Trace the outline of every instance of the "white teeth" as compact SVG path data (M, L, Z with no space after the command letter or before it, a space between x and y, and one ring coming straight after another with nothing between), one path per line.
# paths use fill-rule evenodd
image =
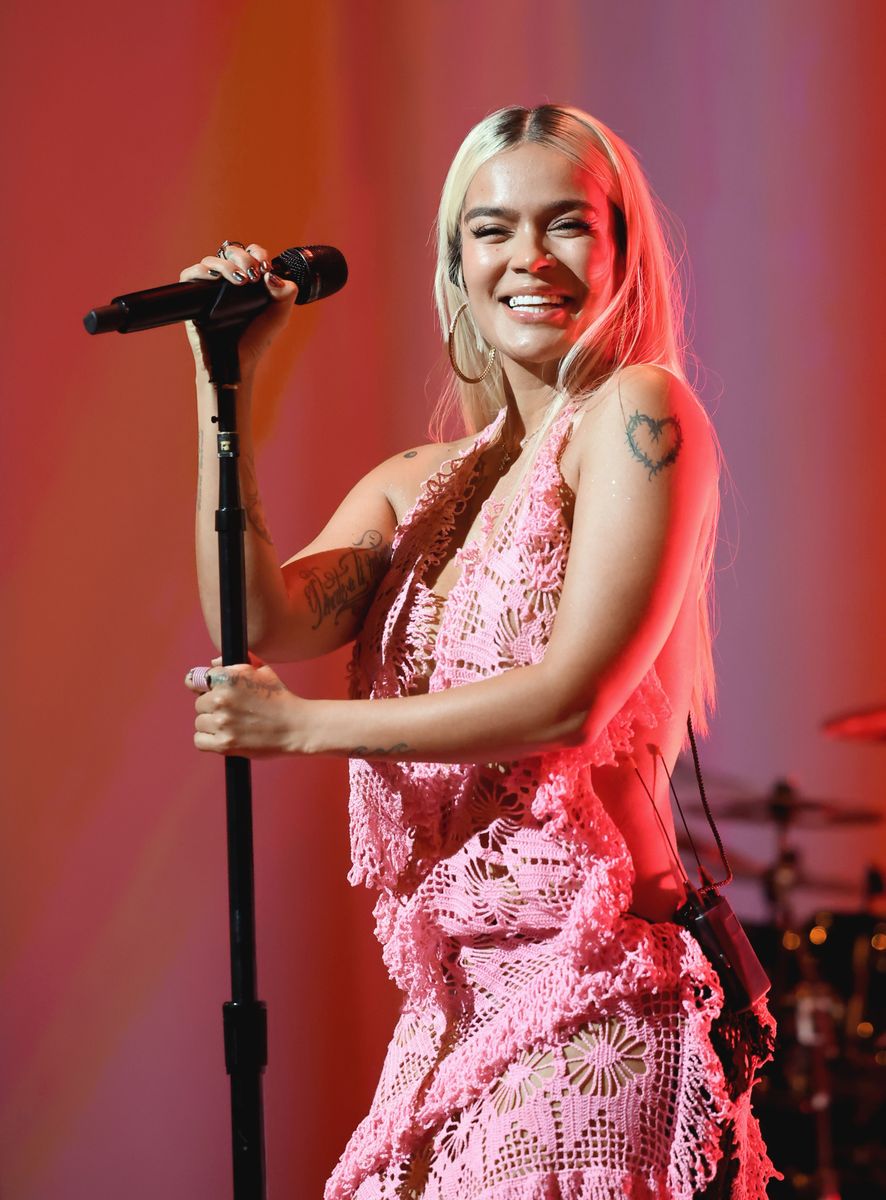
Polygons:
M521 307L561 306L565 301L565 297L552 295L530 295L513 296L508 299L508 304L510 308Z

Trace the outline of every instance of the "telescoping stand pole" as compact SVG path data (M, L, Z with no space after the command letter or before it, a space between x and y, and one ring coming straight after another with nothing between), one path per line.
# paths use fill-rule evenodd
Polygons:
M267 1018L265 1005L257 997L251 781L250 761L242 756L225 757L232 998L223 1005L225 1063L230 1078L233 1152L234 1200L264 1200L266 1192L262 1091L262 1073L267 1063ZM217 450L219 461L219 499L215 522L218 538L222 658L224 665L248 662L244 548L245 510L241 507L238 470L239 438L236 426L236 396L240 378L238 344L243 324L199 328L210 362L210 377L217 394Z

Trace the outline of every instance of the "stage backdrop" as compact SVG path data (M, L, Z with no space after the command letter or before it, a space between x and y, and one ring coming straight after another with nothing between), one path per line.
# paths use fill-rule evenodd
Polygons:
M730 471L719 582L721 710L705 758L753 793L788 772L812 795L883 807L886 747L827 743L817 727L833 711L885 700L884 580L884 182L883 6L877 1L579 2L176 0L125 6L102 0L66 5L9 0L2 18L4 391L2 497L4 535L2 990L0 994L0 1192L5 1200L189 1200L229 1196L228 1099L222 1056L220 1003L228 996L222 763L194 753L184 672L210 655L197 604L192 555L195 442L190 360L181 329L89 339L80 317L118 292L164 283L227 237L282 247L321 240L343 248L352 279L341 295L299 313L261 381L259 463L268 515L282 557L309 541L351 483L382 458L422 440L442 357L431 305L431 224L445 168L473 122L505 103L572 102L596 113L636 147L659 195L683 223L694 277L694 338ZM348 888L345 767L339 762L270 762L255 768L260 990L270 1009L270 1066L265 1079L270 1196L314 1197L369 1100L397 1003L371 936L370 897ZM854 885L882 845L870 830L804 834L807 869ZM284 672L307 695L341 695L346 657ZM774 848L771 829L730 826L724 831L763 866ZM800 907L858 903L857 894L806 890ZM735 889L747 915L765 911L752 880Z

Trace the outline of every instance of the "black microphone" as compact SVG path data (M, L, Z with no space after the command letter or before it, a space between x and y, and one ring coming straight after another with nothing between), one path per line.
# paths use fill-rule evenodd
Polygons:
M82 319L87 332L94 334L113 331L128 333L189 320L203 326L221 327L244 323L272 302L264 282L233 284L224 279L183 282L117 296L107 305L94 308ZM330 246L314 245L287 249L271 261L271 271L282 279L295 282L298 288L295 305L303 305L329 296L342 288L349 277L346 261L340 250Z

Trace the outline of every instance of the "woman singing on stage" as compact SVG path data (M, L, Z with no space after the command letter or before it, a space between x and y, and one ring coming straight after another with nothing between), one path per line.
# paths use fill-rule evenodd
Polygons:
M673 266L647 183L630 148L600 122L575 108L500 109L470 131L450 167L439 206L436 301L454 375L445 404L459 404L467 436L399 452L356 484L315 540L280 568L265 524L249 452L249 395L255 362L289 318L295 286L272 277L263 246L231 244L182 273L182 278L264 279L274 301L247 329L241 341L243 486L246 507L248 644L263 661L319 656L353 640L349 700L311 700L290 693L267 665L214 666L196 703L196 747L221 754L349 756L352 881L376 890L377 937L404 999L374 1100L327 1184L326 1200L625 1200L761 1199L772 1172L750 1105L750 1088L772 1037L763 1003L739 1020L724 1011L718 976L674 914L684 897L665 775L680 751L689 712L703 729L713 685L708 601L718 498L718 459L710 424L684 373L682 315ZM218 594L211 455L206 456L198 517L198 564L205 619L218 640ZM202 436L212 438L213 396L194 330ZM318 601L318 582L332 566L348 578L337 604Z

